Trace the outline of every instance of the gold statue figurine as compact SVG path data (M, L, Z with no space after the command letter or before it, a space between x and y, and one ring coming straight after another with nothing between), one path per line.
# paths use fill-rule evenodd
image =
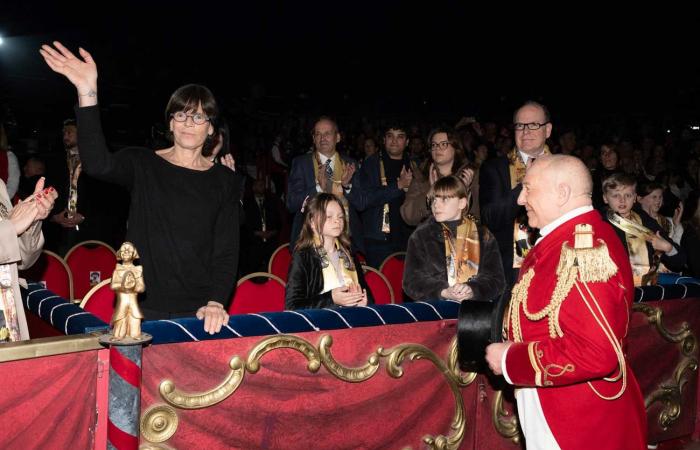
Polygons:
M144 292L145 288L142 272L142 267L133 264L133 260L140 257L135 248L130 242L124 242L117 253L117 259L121 261L116 266L112 276L111 287L116 294L116 304L112 318L113 334L114 340L121 340L127 336L137 340L141 338L141 322L143 316L138 305L138 294Z

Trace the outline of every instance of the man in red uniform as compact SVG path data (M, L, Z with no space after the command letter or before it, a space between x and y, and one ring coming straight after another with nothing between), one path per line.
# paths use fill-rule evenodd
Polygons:
M540 158L528 169L518 201L527 210L529 226L540 229L541 237L525 259L511 297L510 311L505 318L509 341L488 345L485 358L495 374L502 374L509 383L515 385L519 417L528 449L646 449L646 414L640 389L623 353L623 340L626 336L634 290L628 257L614 231L591 206L592 181L586 166L574 156L555 155Z

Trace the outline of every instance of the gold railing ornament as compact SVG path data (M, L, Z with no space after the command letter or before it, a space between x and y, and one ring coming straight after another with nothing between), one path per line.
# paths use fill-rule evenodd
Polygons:
M175 432L178 426L179 420L176 411L168 405L159 404L149 407L143 414L140 421L140 427L142 436L152 445L159 444L169 439ZM155 448L170 448L168 447L156 446Z
M503 394L502 390L494 391L494 398L492 404L492 422L497 432L503 437L510 440L515 444L519 444L521 440L521 436L519 428L518 417L514 414L510 414L504 409Z
M365 364L358 367L351 367L343 365L334 358L331 352L333 340L327 333L321 336L316 346L298 336L281 334L264 338L252 348L245 359L235 355L229 362L230 371L221 383L212 389L198 393L188 393L177 389L173 381L165 380L160 383L159 390L161 396L168 405L153 405L144 412L141 421L141 437L148 442L141 448L166 448L157 446L172 437L178 426L177 414L174 408L187 410L211 407L231 396L243 382L247 373L252 375L260 371L260 361L267 353L283 348L295 350L303 355L307 361L307 370L315 374L322 366L332 375L343 382L360 383L366 381L375 376L383 358L387 373L393 378L402 378L404 371L402 365L406 359L430 361L444 376L453 394L455 402L455 414L450 425L451 435L425 435L422 440L431 449L458 449L463 439L466 428L465 411L460 389L474 382L476 374L464 374L458 370L456 338L451 342L445 362L428 348L418 344L401 344L387 350L380 347L369 355Z
M131 345L144 343L151 340L152 336L141 332L141 323L143 316L138 304L138 294L145 292L145 285L143 277L143 268L134 264L134 260L139 258L139 254L133 244L129 242L124 242L116 253L118 262L113 273L110 286L117 296L111 322L112 328L110 333L103 336L100 341L106 344Z
M658 389L648 395L645 401L645 407L647 411L651 405L657 402L663 403L663 407L659 414L658 422L662 429L666 430L672 426L679 420L682 410L682 395L691 375L698 370L697 347L697 340L686 321L682 323L679 330L674 332L667 329L663 323L663 311L659 308L655 308L642 303L633 305L633 311L646 315L649 324L654 325L658 332L666 341L679 345L682 357L669 381L660 385Z

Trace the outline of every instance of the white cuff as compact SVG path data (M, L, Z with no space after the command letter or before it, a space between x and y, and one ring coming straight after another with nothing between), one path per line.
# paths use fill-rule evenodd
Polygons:
M504 378L509 384L513 385L513 383L509 377L507 373L506 366L506 359L507 353L510 347L510 345L503 353L501 360L501 366L502 374Z
M321 192L323 192L323 190L319 184L317 182L316 187L316 191L320 193Z
M677 251L676 247L672 247L672 250L668 252L665 253L666 256L670 257L674 256L678 253L678 249Z

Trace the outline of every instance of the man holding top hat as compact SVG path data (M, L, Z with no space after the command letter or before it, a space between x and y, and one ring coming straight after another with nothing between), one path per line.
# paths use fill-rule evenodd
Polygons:
M488 345L485 359L495 374L502 374L509 383L515 385L520 423L529 449L646 449L646 414L640 389L624 355L624 344L634 292L629 260L615 232L591 206L592 184L590 174L583 163L575 157L556 155L539 157L527 171L517 203L526 208L529 225L540 229L541 237L524 260L504 320L507 342Z

